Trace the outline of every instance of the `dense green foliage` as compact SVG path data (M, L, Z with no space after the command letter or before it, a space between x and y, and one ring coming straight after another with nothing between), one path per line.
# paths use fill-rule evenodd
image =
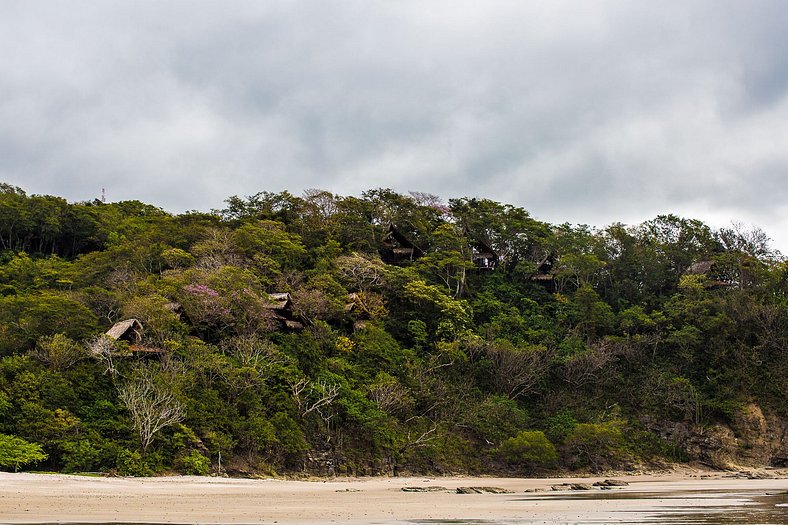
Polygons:
M713 231L701 222L666 215L632 228L617 223L602 230L540 222L520 208L482 199L455 199L446 204L424 193L405 196L380 188L356 198L312 190L298 198L286 192L228 198L226 210L175 215L137 201L72 203L53 196L28 196L20 189L0 184L0 432L6 469L37 460L36 467L64 471L112 471L133 476L169 471L204 474L222 469L235 473L361 473L518 471L548 468L597 469L686 456L670 429L729 422L741 405L753 402L780 417L788 417L788 264L769 248L763 233L736 228ZM116 340L103 335L116 321L138 319L142 340ZM390 223L419 250L391 246ZM275 293L290 293L287 308L275 307ZM477 256L488 249L498 257L487 267Z
M30 463L43 460L47 457L40 446L34 443L30 443L19 437L0 434L0 467L11 467L16 471L20 467Z

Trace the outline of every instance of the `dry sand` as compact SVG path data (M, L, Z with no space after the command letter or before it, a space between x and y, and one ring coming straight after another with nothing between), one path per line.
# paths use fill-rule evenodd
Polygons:
M727 478L722 473L708 474L684 472L660 475L615 476L631 485L607 491L550 491L550 485L576 481L591 483L605 478L525 479L517 478L404 478L340 479L321 481L254 480L196 477L130 478L104 478L58 475L0 473L0 523L254 523L307 524L330 523L377 524L404 523L685 523L670 515L699 512L693 523L719 523L702 517L718 509L728 512L756 509L768 511L753 521L741 520L734 523L788 523L788 510L783 496L753 505L758 498L788 490L787 472L769 472L782 478L757 480ZM509 494L460 494L449 492L408 493L400 490L405 487L437 485L452 490L462 486L496 486L515 491ZM539 492L524 492L530 489L543 489Z

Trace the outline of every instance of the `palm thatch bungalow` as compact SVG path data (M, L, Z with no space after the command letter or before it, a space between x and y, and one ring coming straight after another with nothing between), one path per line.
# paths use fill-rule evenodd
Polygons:
M293 310L293 303L290 293L285 292L283 293L268 293L269 303L264 307L272 311L274 320L280 323L281 327L292 330L300 330L304 328L303 323L297 320Z
M472 260L477 269L482 270L494 270L499 260L498 254L487 244L477 239L472 239L471 243L472 253Z
M143 344L143 334L144 330L142 324L136 319L132 318L115 323L105 334L107 336L116 341L126 341L129 345L129 351L137 354L160 355L165 353L163 349Z
M390 223L387 230L382 239L382 247L380 254L383 261L389 264L400 264L405 262L412 261L424 255L424 251L413 243L404 235L399 231L395 225Z
M553 293L556 289L556 284L554 268L555 267L556 257L554 253L547 253L537 264L536 271L529 277L530 281L543 285L543 286Z
M142 340L143 328L141 323L136 319L132 318L115 323L105 334L109 337L115 340L125 341L131 344L139 344Z
M735 285L735 283L721 277L716 261L710 260L701 260L693 263L686 269L683 275L696 275L705 277L704 287L709 289L718 288L727 288Z

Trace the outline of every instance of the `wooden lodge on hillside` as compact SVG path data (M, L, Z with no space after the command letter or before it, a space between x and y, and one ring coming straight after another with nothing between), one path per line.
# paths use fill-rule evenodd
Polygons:
M712 260L701 260L693 263L684 271L683 275L696 275L705 277L704 287L709 289L733 287L734 283L720 278L716 262Z
M498 254L487 244L477 239L472 239L470 243L472 254L472 260L477 270L494 270L499 260Z
M424 255L424 251L417 246L398 230L396 226L390 223L387 230L382 239L382 246L380 253L382 260L389 264L400 264L414 260Z
M292 330L300 330L304 328L303 323L297 320L292 308L293 304L291 295L286 292L284 293L272 293L268 294L269 302L265 307L273 313L273 317L280 325L280 327Z
M104 334L114 340L128 343L128 349L132 354L145 355L161 355L165 353L163 349L156 347L149 346L143 343L143 334L144 330L142 325L137 319L131 318L116 323Z
M556 257L554 253L547 253L537 264L536 270L529 278L529 280L545 287L548 291L552 292L556 291L555 269Z
M462 234L468 241L468 245L471 250L471 259L477 270L494 270L500 259L498 254L489 244L473 234L466 224L462 229Z

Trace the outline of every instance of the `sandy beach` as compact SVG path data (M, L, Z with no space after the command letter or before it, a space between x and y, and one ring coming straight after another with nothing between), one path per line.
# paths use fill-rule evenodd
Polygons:
M742 519L734 523L788 523L787 498L777 495L788 490L787 472L769 471L770 479L734 479L730 473L700 473L687 471L671 474L547 479L449 477L445 478L348 478L317 481L255 480L200 477L112 478L20 473L0 473L0 523L270 523L293 524L342 523L362 524L417 523L682 523L682 516L694 515L692 523L714 523L715 513L736 513ZM627 486L580 491L552 490L550 486L573 482L591 483L607 478L627 481ZM470 486L492 486L512 491L505 494L457 494L456 488ZM403 487L444 487L433 492L404 492Z

